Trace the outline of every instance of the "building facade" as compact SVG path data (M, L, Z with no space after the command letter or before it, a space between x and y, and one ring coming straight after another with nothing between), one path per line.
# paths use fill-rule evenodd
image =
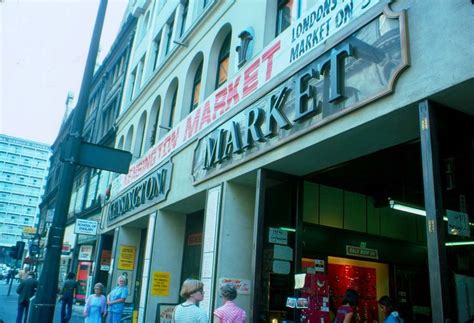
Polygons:
M22 240L27 241L26 235L36 234L35 230L39 216L39 205L45 189L46 179L49 167L50 148L48 145L4 135L0 135L0 247L9 247L16 244L16 241Z
M128 174L113 177L109 198L101 209L100 239L111 243L97 245L96 267L104 263L109 286L122 274L128 278L127 308L143 322L169 318L173 306L182 301L179 296L180 284L189 277L203 280L205 300L199 305L212 317L212 310L220 305L219 284L228 281L237 283L239 292L236 302L246 310L250 322L279 322L304 318L313 322L329 322L348 287L360 293L359 314L363 321L383 321L376 301L385 294L394 297L407 321L425 322L464 321L471 317L474 260L472 250L472 209L474 204L473 137L472 129L474 72L471 46L473 39L470 1L384 1L380 0L340 1L195 1L132 1L128 10L138 19L116 125L115 147L130 151L135 158Z

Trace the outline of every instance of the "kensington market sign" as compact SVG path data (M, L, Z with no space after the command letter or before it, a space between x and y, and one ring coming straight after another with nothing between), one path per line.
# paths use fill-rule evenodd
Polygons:
M238 103L259 89L280 74L285 72L288 67L302 58L317 47L323 47L336 38L332 35L339 35L352 22L376 6L385 4L390 0L320 0L318 4L306 11L299 19L283 32L239 72L231 79L213 93L166 135L163 139L150 149L144 156L131 166L128 174L119 176L112 185L112 197L141 178L180 148L191 142L200 132L222 118L225 113L234 109Z
M172 165L170 161L168 161L141 181L128 190L110 203L107 212L107 223L109 225L117 221L125 215L133 211L137 212L151 205L165 200L170 189L170 185L172 172Z
M381 15L365 25L329 51L318 57L264 97L231 118L200 139L194 153L193 168L193 178L196 183L219 173L281 145L357 108L392 92L396 78L408 65L408 59L406 37L404 33L405 13L397 15Z

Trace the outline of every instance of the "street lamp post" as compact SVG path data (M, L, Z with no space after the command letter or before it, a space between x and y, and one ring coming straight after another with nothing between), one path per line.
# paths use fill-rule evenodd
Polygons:
M38 288L36 295L32 301L31 307L31 312L28 318L28 322L53 322L60 258L70 199L72 191L76 167L79 163L82 140L82 133L87 109L91 83L93 78L95 63L98 51L99 43L107 5L107 0L101 0L98 11L87 59L80 91L78 102L74 112L73 119L69 132L67 140L61 144L63 165L60 180L56 205L53 220L48 237L44 265L39 281Z

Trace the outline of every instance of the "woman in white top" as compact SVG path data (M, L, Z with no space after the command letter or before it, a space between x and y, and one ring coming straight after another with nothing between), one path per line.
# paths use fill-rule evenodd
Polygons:
M178 304L175 308L173 315L173 323L207 323L208 319L206 314L204 310L198 307L199 302L203 300L204 297L203 284L200 280L188 279L183 282L183 284L180 293L181 296L187 300L184 303Z

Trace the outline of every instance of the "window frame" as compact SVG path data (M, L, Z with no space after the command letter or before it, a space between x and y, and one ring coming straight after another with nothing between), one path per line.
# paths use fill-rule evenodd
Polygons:
M218 57L216 74L215 89L217 89L218 88L228 80L229 73L228 69L230 64L230 49L231 37L231 33L229 33L225 38L219 50L219 54ZM227 72L226 79L222 82L220 82L220 74L221 66L226 60L227 62Z

